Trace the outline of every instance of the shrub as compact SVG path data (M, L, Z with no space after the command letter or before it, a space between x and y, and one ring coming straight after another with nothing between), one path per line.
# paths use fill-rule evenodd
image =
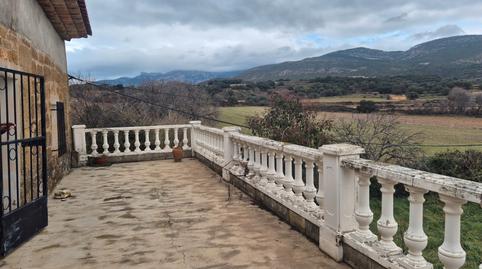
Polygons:
M375 102L368 100L361 100L359 106L358 104L357 108L356 108L358 112L363 113L371 113L377 111L378 109L375 103Z
M474 150L461 151L457 150L453 151L449 151L437 154L433 156L427 157L425 159L422 163L422 167L418 167L422 170L425 170L431 172L465 179L478 182L482 182L482 152Z

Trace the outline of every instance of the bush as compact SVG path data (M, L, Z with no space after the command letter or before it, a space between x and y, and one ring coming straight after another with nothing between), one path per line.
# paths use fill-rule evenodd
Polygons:
M330 133L332 126L332 120L321 120L316 118L316 114L312 112L304 111L300 102L296 99L289 99L276 95L272 97L270 110L262 117L258 116L252 117L248 119L248 124L252 131L253 135L264 137L279 141L312 147L318 147L324 144L330 143L332 141Z
M474 150L461 151L457 150L453 151L448 151L443 153L439 153L433 156L426 157L420 169L423 170L444 175L461 178L482 183L482 152Z
M410 92L408 93L407 94L407 98L410 100L415 100L419 98L419 97L418 93L414 92Z
M369 113L376 112L378 109L375 103L375 102L368 100L361 100L359 105L356 108L358 112L363 113Z

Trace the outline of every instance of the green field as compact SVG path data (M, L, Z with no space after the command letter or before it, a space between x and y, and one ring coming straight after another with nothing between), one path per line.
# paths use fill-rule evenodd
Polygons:
M482 120L465 117L421 116L402 116L401 120L403 129L413 132L423 133L423 144L482 144ZM480 257L482 250L482 217L480 205L469 203L464 206L464 213L462 217L461 232L462 246L467 253L467 260L464 268L477 268L481 262ZM428 245L424 252L424 257L434 264L434 268L442 268L442 264L438 261L437 248L443 243L444 223L443 205L435 194L430 193L426 195L426 201L424 205L424 229L429 238ZM265 107L224 107L219 109L219 119L239 124L246 124L247 117L262 113L268 108ZM399 225L398 233L395 237L396 244L403 247L403 232L408 228L409 205L407 197L397 197L394 201L394 207L395 217ZM379 197L371 197L371 208L374 213L374 219L370 229L376 233L376 220L380 217L381 202ZM426 153L430 154L456 148L423 147ZM338 119L342 118L347 119L351 117L348 113L329 113L330 118ZM244 133L249 133L248 129L243 129ZM219 127L226 126L226 124L220 124ZM463 146L456 149L465 149Z

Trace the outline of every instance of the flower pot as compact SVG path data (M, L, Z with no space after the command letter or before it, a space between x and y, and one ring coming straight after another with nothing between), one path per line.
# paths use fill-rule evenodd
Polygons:
M183 156L183 150L181 146L178 146L174 148L172 152L173 156L175 162L180 162L182 160Z

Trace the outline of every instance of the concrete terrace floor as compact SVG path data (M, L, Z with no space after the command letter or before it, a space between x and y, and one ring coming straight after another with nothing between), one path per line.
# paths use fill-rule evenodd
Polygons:
M118 164L104 168L77 168L61 182L57 188L69 188L75 197L64 201L49 199L49 226L31 240L0 261L0 268L70 268L227 268L349 268L345 265L337 263L321 252L318 247L275 216L253 204L251 199L223 181L213 171L194 159L185 159L180 163L175 163L171 160Z

